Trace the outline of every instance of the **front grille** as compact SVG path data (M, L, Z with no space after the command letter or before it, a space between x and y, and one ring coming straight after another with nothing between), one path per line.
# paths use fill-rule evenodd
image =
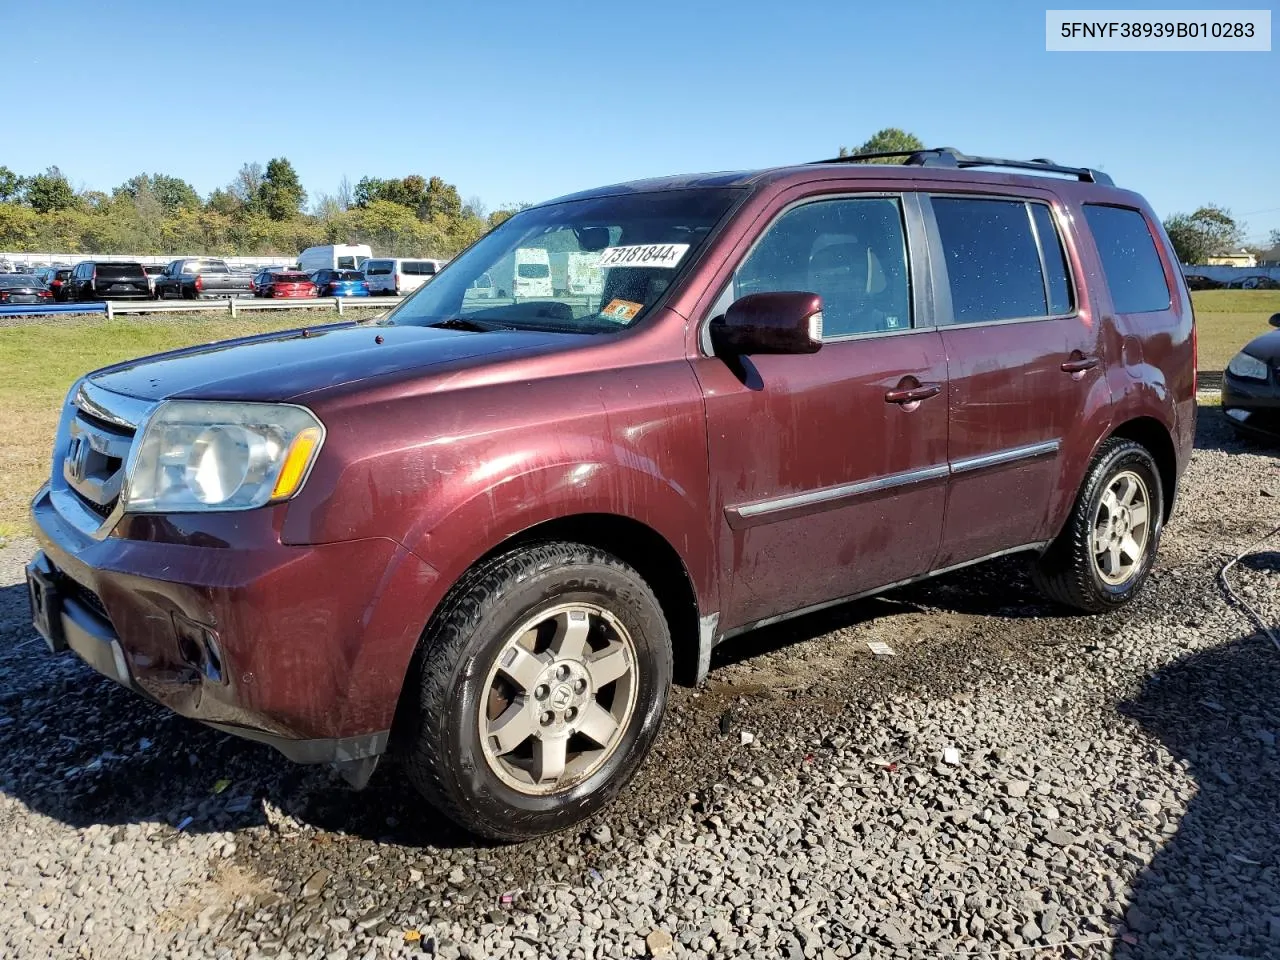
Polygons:
M68 429L67 449L63 453L63 477L67 485L82 503L99 516L108 517L118 501L124 478L124 468L134 436L134 430L107 422L95 414L83 409L77 409Z
M85 606L105 621L110 622L110 618L104 605L98 595L87 587L68 577L64 576L60 582L68 596Z

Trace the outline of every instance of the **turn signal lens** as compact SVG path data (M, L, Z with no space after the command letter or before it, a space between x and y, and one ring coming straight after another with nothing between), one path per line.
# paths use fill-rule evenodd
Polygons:
M306 474L321 439L320 430L313 428L308 428L298 433L288 451L272 492L272 499L282 499L293 495L299 487Z

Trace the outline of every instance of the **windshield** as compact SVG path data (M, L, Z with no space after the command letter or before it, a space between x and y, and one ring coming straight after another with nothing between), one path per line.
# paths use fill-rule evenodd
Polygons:
M42 282L38 279L34 278L29 275L18 275L12 274L6 275L0 274L0 287L11 288L42 286Z
M329 279L336 281L358 281L366 279L361 272L355 270L339 270L333 272Z
M570 201L533 208L516 214L447 265L432 282L423 286L380 322L398 325L426 325L463 320L503 327L577 333L612 332L636 323L696 256L704 242L742 193L734 189L711 188L638 193Z

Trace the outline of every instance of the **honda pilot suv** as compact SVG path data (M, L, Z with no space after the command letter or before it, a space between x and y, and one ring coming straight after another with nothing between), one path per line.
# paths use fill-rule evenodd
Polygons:
M382 319L261 335L122 363L86 375L68 392L55 442L52 475L31 507L41 549L28 569L35 624L55 652L69 648L98 671L182 715L272 746L296 762L332 762L358 787L385 753L438 809L477 834L510 840L562 829L601 808L636 771L658 732L672 681L700 682L717 647L755 627L1001 555L1022 553L1049 598L1086 612L1105 612L1132 600L1146 580L1193 444L1196 346L1190 300L1169 242L1146 201L1090 169L968 156L944 149L897 156L898 164L865 164L859 156L782 169L658 179L591 190L524 210L481 239ZM575 253L586 293L491 297L481 278L510 275L533 251L553 262Z

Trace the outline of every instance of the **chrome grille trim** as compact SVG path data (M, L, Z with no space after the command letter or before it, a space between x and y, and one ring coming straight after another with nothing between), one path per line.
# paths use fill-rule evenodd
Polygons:
M75 406L92 416L107 423L135 431L156 404L152 402L110 392L96 386L90 380L85 380L80 383L74 402Z
M96 540L106 539L124 513L121 495L128 472L136 436L157 404L107 391L85 380L74 388L64 411L55 442L53 470L49 486L51 501L61 517L82 534Z

